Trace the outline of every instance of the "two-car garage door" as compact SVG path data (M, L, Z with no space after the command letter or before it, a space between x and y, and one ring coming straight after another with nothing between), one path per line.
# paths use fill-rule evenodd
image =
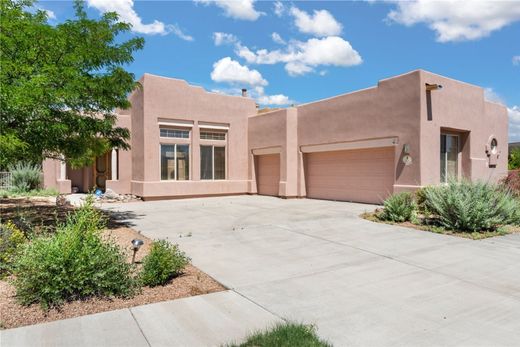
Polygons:
M309 153L305 154L306 191L308 198L374 203L380 203L392 192L394 180L394 147L382 147L376 148Z

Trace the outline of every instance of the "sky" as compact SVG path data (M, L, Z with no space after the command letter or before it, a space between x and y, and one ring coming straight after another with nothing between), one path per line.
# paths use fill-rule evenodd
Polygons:
M376 85L379 80L418 69L422 69L483 87L488 99L506 105L508 109L510 142L520 141L520 0L504 1L413 0L404 2L392 1L258 1L251 0L215 1L206 0L179 1L86 0L87 12L93 19L108 11L116 11L122 20L132 24L132 35L144 37L146 42L143 50L136 53L134 62L125 67L138 77L147 73L182 79L211 91L237 95L243 87L263 106L281 107L313 101ZM51 24L57 24L74 17L72 1L41 1L34 6L46 10Z

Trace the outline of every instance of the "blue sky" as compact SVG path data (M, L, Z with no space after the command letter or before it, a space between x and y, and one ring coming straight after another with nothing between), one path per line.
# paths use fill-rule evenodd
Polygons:
M507 105L510 118L510 141L520 141L520 1L431 1L423 0L403 2L387 1L368 1L346 2L332 1L282 2L245 0L235 1L165 1L87 0L87 12L95 18L105 11L117 11L122 19L133 24L133 35L143 36L146 41L145 48L135 55L135 62L126 67L139 78L145 72L183 79L210 90L234 94L244 87L261 103L273 106L304 103L375 85L378 80L419 68L481 86L486 88L488 98ZM73 16L72 2L42 1L37 6L49 11L51 23L58 23Z

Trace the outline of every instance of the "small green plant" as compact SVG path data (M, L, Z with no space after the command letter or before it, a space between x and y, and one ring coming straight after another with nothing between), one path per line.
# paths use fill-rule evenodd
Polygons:
M3 278L11 273L12 269L12 265L16 257L20 251L23 244L27 242L27 239L23 232L19 229L10 221L4 224L0 224L0 278Z
M185 266L189 264L190 260L185 254L185 253L179 250L178 246L170 243L164 240L153 241L149 254L143 259L143 265L140 276L141 282L144 285L152 287L165 284L172 278L179 274Z
M518 223L520 212L520 201L514 198L511 193L497 185L480 182L473 183L468 181L450 181L448 184L434 187L425 190L426 206L437 218L440 224L448 230L477 232L484 231L492 231L503 225Z
M9 166L8 169L11 173L12 177L12 184L15 192L26 192L32 190L38 189L41 184L41 167L35 164L19 162L19 163Z
M133 295L137 289L135 277L132 276L133 266L126 262L126 257L122 250L111 240L107 240L102 237L101 230L105 227L105 222L100 212L93 207L93 197L89 196L83 206L70 215L65 223L57 227L56 233L50 236L42 236L25 245L16 260L13 268L15 277L14 284L19 301L25 305L39 302L44 309L60 305L65 301L95 297L125 297Z
M508 166L509 170L515 170L520 169L520 147L518 147L513 149L512 149L509 155L508 160Z
M414 219L416 210L416 204L414 200L413 194L408 192L403 192L392 195L384 201L384 206L383 210L378 217L385 221L400 222L410 221Z
M332 347L331 344L321 339L317 336L315 327L311 325L307 325L294 323L285 323L283 324L279 324L270 329L250 335L245 342L238 344L229 344L228 347L291 347L295 346L302 347Z
M16 197L39 197L56 196L59 194L57 190L53 188L47 188L45 189L38 189L27 191L21 191L17 189L13 190L0 190L0 194L3 198Z

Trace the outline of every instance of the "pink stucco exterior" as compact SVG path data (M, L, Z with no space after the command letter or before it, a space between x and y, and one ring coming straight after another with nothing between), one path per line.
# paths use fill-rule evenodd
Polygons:
M319 179L308 176L309 172L319 172L320 158L329 158L328 170L338 172L330 175L329 188L349 189L344 180L353 179L353 186L373 185L374 178L366 170L385 172L385 192L378 198L353 198L365 202L379 202L385 196L394 192L413 190L422 186L440 183L440 133L459 135L460 145L458 156L459 177L475 180L495 181L506 174L508 121L505 107L485 100L482 88L419 70L406 74L382 80L374 87L294 107L258 114L254 100L246 97L229 96L206 92L202 88L188 85L185 81L146 74L140 81L142 87L130 96L132 109L119 112L119 125L128 128L131 133L131 150L117 152L117 178L106 181L106 187L120 193L131 193L148 199L233 194L258 193L257 174L273 170L273 158L279 158L279 172L278 195L284 197L305 197L310 184ZM200 131L207 128L225 129L226 179L202 180L200 176L200 144L222 144L222 142L200 139ZM189 144L189 180L161 180L160 144ZM82 191L92 187L92 169L66 170L66 177L60 177L60 162L46 161L44 165L45 186L54 186L65 192L78 185ZM160 137L159 130L161 126L190 130L189 138L177 139ZM258 170L263 156L278 154L269 158L269 170ZM385 165L379 166L370 159L377 158L377 153L385 153ZM331 157L353 163L337 167ZM494 137L499 145L495 151L490 152L490 142ZM442 85L442 89L426 91L427 85ZM363 175L356 175L356 169L365 170ZM333 193L331 199L342 195ZM360 196L361 191L351 196ZM405 165L403 158L409 159Z

